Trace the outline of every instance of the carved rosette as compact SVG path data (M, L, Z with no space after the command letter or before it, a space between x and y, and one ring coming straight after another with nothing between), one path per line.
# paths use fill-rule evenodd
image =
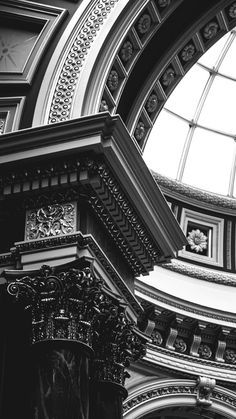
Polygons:
M126 318L125 309L109 301L106 306L103 312L103 317L100 318L99 329L99 333L95 335L94 348L95 352L94 367L94 379L98 381L114 383L124 387L125 379L130 376L126 370L129 366L131 361L136 361L144 356L146 352L145 342L145 338L142 337L131 322Z
M30 308L32 312L32 344L44 341L59 339L68 340L83 343L92 349L92 342L95 323L101 312L100 309L104 296L102 290L103 284L101 280L95 277L94 273L90 267L85 267L82 269L69 269L68 271L56 273L53 268L46 266L42 266L37 276L26 276L16 280L8 285L8 292L19 300L23 302L26 308Z

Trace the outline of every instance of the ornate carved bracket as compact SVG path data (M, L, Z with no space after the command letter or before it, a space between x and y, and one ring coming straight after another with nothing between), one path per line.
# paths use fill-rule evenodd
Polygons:
M216 380L205 377L198 377L196 389L197 389L197 404L202 406L207 407L211 406L212 402L211 399L212 393L214 389L216 384Z

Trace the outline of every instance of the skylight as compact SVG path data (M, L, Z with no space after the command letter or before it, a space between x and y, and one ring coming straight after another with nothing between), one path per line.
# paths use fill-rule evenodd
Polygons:
M236 197L236 183L235 179L236 165L236 108L235 104L236 92L236 33L235 28L219 40L214 46L209 49L189 71L178 85L165 104L152 129L144 153L144 159L150 168L159 173L198 188L220 194Z

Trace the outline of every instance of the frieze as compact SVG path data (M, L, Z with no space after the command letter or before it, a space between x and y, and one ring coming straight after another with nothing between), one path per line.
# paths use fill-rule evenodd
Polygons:
M147 349L158 353L158 352L167 355L170 359L176 358L180 360L190 361L193 365L199 365L199 369L201 365L208 366L209 368L213 367L219 370L231 371L235 372L235 366L228 363L217 362L215 361L202 358L199 357L199 358L179 352L174 351L163 348L159 346L155 346L150 344L147 344ZM147 354L145 359L148 360L149 352L148 350L147 350Z
M48 205L40 208L36 210L31 210L27 211L26 218L25 236L25 240L34 240L40 238L51 237L49 236L65 235L76 232L76 203L56 204Z
M197 394L196 390L196 386L193 385L195 384L190 385L182 384L184 385L180 385L174 384L176 385L164 385L161 387L153 389L149 389L147 392L144 392L130 399L126 402L123 405L123 409L124 413L141 403L151 400L153 398L157 398L170 395L181 394L188 394L192 395Z
M214 400L222 402L227 406L227 405L234 408L236 407L236 397L231 393L233 392L228 393L228 391L224 389L222 390L216 386L215 381L210 379L207 377L199 377L198 382L187 380L172 380L175 382L166 384L165 383L157 385L153 388L149 388L141 393L135 395L123 403L123 412L127 413L133 408L139 405L152 400L165 397L169 397L177 395L196 396L196 401L199 400L201 405L201 395L199 398L199 387L208 389L203 395L204 396L202 406L205 407L210 406Z

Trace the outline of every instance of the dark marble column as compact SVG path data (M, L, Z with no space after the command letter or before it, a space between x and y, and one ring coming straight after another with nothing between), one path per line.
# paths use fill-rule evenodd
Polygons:
M23 304L27 310L31 310L32 318L31 342L34 362L34 381L33 414L33 419L88 419L89 413L89 369L90 359L93 354L93 338L103 302L103 282L96 277L91 267L87 266L84 261L79 260L76 267L54 268L44 266L37 272L26 274L18 273L19 277L8 285L8 292Z
M113 294L105 285L101 279L96 277L88 261L82 259L77 261L77 265L54 268L43 266L38 272L21 273L17 271L15 280L8 284L8 292L23 304L25 308L31 312L32 316L31 326L32 330L31 343L34 356L35 378L35 384L33 404L33 419L39 419L108 419L122 419L122 402L127 394L124 386L127 375L126 369L131 361L135 361L144 355L146 338L127 317L126 306L118 296Z
M129 321L126 315L125 307L111 299L107 303L107 307L103 308L103 317L100 321L97 337L94 342L94 346L95 356L92 365L92 372L90 406L90 419L122 419L123 415L122 403L128 394L125 388L125 379L130 376L126 370L129 366L131 361L137 360L145 354L146 348L145 346L146 340L145 336Z
M123 417L123 413L122 404L127 395L126 390L120 386L116 386L115 383L107 382L94 382L91 387L90 408L90 419L120 419Z
M36 373L36 391L34 405L34 419L88 419L89 411L89 353L80 346L73 342L57 341L35 345Z

